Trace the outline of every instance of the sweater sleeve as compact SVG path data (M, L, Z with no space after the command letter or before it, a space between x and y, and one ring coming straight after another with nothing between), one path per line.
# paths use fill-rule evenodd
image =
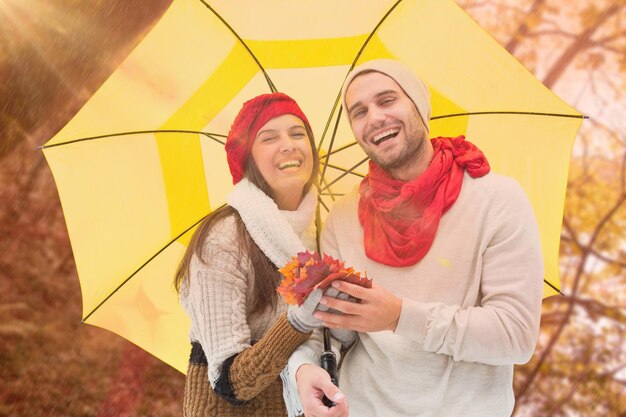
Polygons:
M234 222L226 218L222 224L216 226L207 239L203 247L203 262L198 259L193 259L190 270L189 289L185 307L192 321L192 336L200 343L207 358L209 382L215 391L225 399L234 404L239 404L255 397L279 376L281 369L285 367L289 356L297 346L308 338L310 334L301 333L291 327L286 318L286 314L281 315L261 339L252 346L251 333L247 320L247 295L250 269L248 257L238 249Z
M232 391L238 400L247 401L257 396L274 381L278 378L281 371L287 364L289 357L297 347L308 339L311 333L302 333L294 329L289 323L284 313L279 318L263 338L252 346L237 354L228 372L230 382L232 386Z
M288 374L290 379L289 383L296 388L296 383L295 379L297 371L303 364L311 364L320 366L320 357L324 349L322 327L314 331L312 336L304 343L297 348L291 356L288 363ZM341 258L334 232L334 227L333 212L331 211L327 217L320 236L320 244L322 252L341 260ZM331 341L332 349L336 356L339 364L341 357L341 342L333 338Z
M491 206L487 229L488 243L482 255L482 270L480 287L481 297L480 305L465 308L439 303L427 303L403 298L403 307L396 333L412 338L427 351L452 356L455 361L477 362L492 365L526 364L534 352L539 330L543 281L543 268L538 229L532 209L522 189L515 182L507 183L507 191L500 190Z

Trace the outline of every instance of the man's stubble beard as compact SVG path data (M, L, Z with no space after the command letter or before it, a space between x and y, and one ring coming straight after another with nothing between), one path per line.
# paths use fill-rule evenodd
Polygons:
M426 141L428 140L428 132L424 129L418 129L415 133L416 138L412 139L407 138L405 148L394 160L386 161L382 158L380 158L373 152L368 153L368 155L372 161L389 173L393 173L393 172L413 164L418 164L425 150Z

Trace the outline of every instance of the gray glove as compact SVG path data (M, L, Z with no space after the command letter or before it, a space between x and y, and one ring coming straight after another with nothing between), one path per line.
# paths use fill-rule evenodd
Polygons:
M359 300L351 296L346 293L342 292L331 286L330 286L322 293L326 296L338 299L344 301L356 302ZM331 309L324 305L319 305L318 308L319 311L328 311L335 314L343 314L337 310Z
M352 344L356 340L358 336L356 331L351 330L347 329L329 329L332 336L341 342L343 347L346 347ZM350 296L346 293L342 292L331 286L325 290L324 295L345 301L355 302L359 301L355 298ZM328 311L335 314L343 314L338 311L333 309L329 309L328 307L323 305L319 305L317 310L324 311Z
M304 302L301 306L290 306L287 313L287 318L291 325L297 330L303 333L311 332L322 325L322 321L314 317L313 314L319 306L319 302L323 294L322 289L316 289L310 293Z
M358 338L358 334L356 331L347 329L330 329L331 336L340 341L343 349L353 344Z

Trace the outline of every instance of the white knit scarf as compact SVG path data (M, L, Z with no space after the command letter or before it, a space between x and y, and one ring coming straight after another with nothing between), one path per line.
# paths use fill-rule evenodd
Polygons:
M269 259L279 268L286 264L297 253L307 250L315 250L316 244L315 213L318 195L317 189L313 186L305 196L299 206L295 211L280 210L274 201L246 178L242 178L227 197L228 204L237 210L248 232L254 241ZM289 417L304 414L298 395L297 388L293 383L286 366L280 373L283 384L283 395Z
M264 254L279 268L286 264L294 256L298 253L307 250L315 250L316 244L315 213L318 193L316 187L311 187L296 210L292 211L280 210L272 198L267 195L246 178L244 178L234 186L233 190L227 197L228 204L237 210L249 234Z

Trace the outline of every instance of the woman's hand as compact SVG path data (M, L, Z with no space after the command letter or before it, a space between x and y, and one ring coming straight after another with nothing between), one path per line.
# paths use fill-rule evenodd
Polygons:
M303 333L308 333L321 326L322 322L318 318L314 317L314 313L316 310L322 297L323 293L321 289L316 289L309 294L301 306L290 306L287 315L288 320L295 329Z

